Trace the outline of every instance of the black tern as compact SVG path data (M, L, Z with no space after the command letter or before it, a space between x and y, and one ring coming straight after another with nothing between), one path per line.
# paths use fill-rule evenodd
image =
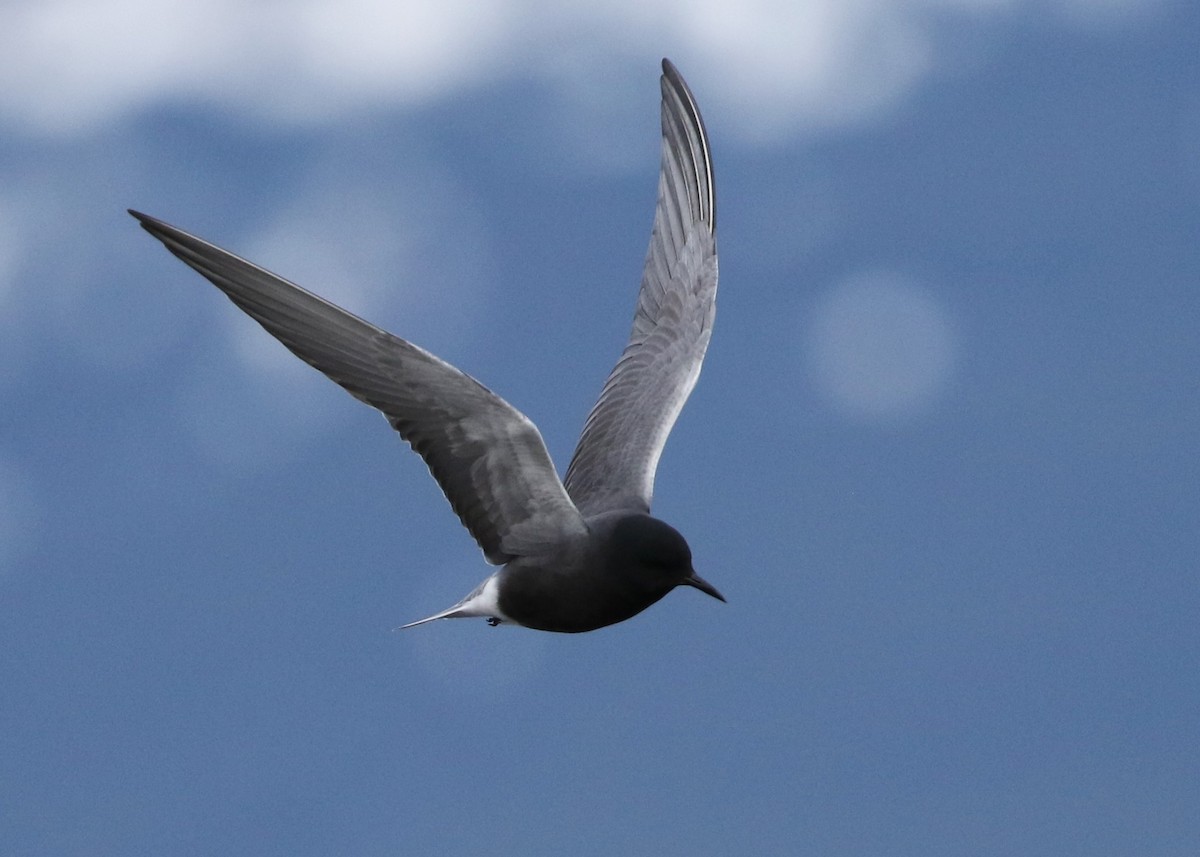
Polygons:
M564 479L560 480L539 431L527 417L471 377L424 350L223 249L142 213L129 212L173 254L202 275L292 352L364 402L376 408L423 459L489 563L502 567L456 605L402 628L446 618L485 617L491 625L510 623L542 631L585 632L626 620L660 600L676 586L688 585L724 602L724 597L693 570L691 550L679 531L649 515L656 469L666 439L697 380L713 327L718 273L715 234L714 184L708 137L691 91L673 64L663 59L661 81L662 156L655 216L630 338L588 418Z

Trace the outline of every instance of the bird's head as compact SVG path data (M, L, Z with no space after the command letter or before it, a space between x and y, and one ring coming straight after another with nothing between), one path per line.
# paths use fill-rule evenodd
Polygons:
M691 586L721 601L726 601L718 590L698 575L692 565L692 554L684 537L669 525L651 516L638 514L622 517L613 529L613 543L623 564L634 570L644 583L665 592L679 585Z

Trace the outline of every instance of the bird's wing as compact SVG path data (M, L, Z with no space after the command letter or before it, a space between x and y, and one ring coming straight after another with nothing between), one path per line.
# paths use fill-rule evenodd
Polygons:
M380 329L325 300L222 249L144 214L129 212L172 253L209 280L288 349L361 400L381 411L400 435L422 456L456 513L492 563L501 564L516 556L534 552L566 535L585 532L583 521L560 481L537 428L527 417L463 372L422 349Z
M649 510L657 464L668 434L697 379L712 330L718 274L715 235L714 184L707 134L692 94L676 68L664 58L661 82L662 157L656 212L630 339L606 382L596 405L589 415L564 481L569 494L585 515L614 509Z

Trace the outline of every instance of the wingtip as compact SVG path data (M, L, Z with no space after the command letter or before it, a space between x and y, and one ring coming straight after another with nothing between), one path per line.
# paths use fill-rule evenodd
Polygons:
M160 232L162 227L166 225L157 219L135 209L129 208L126 212L137 220L141 227L152 234L156 235Z
M686 82L681 73L672 61L668 58L664 57L661 64L662 70L662 79L665 84L678 91L682 91L687 93L687 100L692 100L691 94Z
M188 234L166 222L154 217L133 209L127 209L128 213L137 220L140 226L152 236L167 246L176 256L180 255L172 245L201 244L208 244L196 236Z
M690 91L681 73L675 64L669 58L663 57L661 65L663 78L677 89L689 90L688 91L690 97Z
M709 150L708 133L696 99L685 79L669 58L663 57L662 64L661 88L663 97L663 118L665 135L668 110L693 129L691 133L681 127L677 130L692 144L698 147L695 160L704 176L697 175L697 182L706 192L700 203L699 218L707 224L711 234L716 235L715 184Z

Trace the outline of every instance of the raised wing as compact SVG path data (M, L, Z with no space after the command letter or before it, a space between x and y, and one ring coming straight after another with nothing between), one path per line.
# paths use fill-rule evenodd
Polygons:
M455 511L491 563L501 564L516 556L528 554L573 532L585 533L584 522L560 482L538 430L528 418L472 378L428 352L378 328L323 299L216 246L141 213L129 211L167 249L214 284L291 351L359 399L376 408L425 461Z
M662 159L656 212L630 339L588 418L564 481L570 495L585 516L614 509L650 510L655 470L668 434L697 379L713 326L718 273L715 237L714 182L707 134L692 94L676 68L664 58L661 82Z

